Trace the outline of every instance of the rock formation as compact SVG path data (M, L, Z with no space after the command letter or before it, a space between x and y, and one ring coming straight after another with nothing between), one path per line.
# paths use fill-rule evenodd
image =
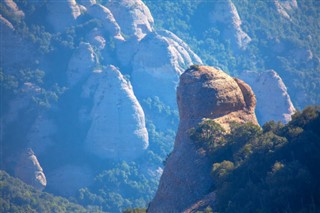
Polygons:
M81 15L80 8L78 4L77 4L75 0L69 0L63 1L49 0L47 4L47 11L48 9L47 19L53 28L54 32L61 32L65 30L68 27L72 26L77 18L77 17Z
M201 59L191 51L189 47L180 39L172 33L165 31L161 31L158 33L152 33L147 36L141 41L138 52L135 55L133 60L132 83L139 101L149 97L158 96L164 103L176 109L175 94L175 90L180 76L186 67L190 66L192 64L202 64Z
M290 15L292 10L297 9L298 7L298 5L297 0L274 0L274 4L278 13L283 17L288 19L291 20L291 16Z
M260 73L252 71L246 71L241 73L240 78L244 80L250 85L256 96L257 101L256 112L259 123L262 125L266 122L271 120L280 121L286 123L290 121L291 117L294 113L295 109L292 103L286 87L281 78L274 70L269 70Z
M67 75L69 86L72 87L76 84L82 81L87 77L89 76L94 67L97 63L97 59L94 50L90 44L82 42L79 46L77 50L75 51L74 52L69 62L68 66Z
M140 41L144 36L153 31L153 27L154 21L152 16L148 8L141 0L111 0L107 5L107 6L115 17L121 28L123 34L129 37L135 37L136 40Z
M89 151L102 158L107 158L117 160L131 160L140 155L148 146L148 134L145 125L145 120L144 113L139 103L134 95L131 85L115 67L111 66L101 71L94 73L92 75L84 86L84 97L88 98L93 96L93 106L90 113L91 123L85 143Z
M235 6L231 0L228 0L224 1L217 1L213 3L214 7L212 11L209 16L210 22L215 25L217 24L221 24L225 25L223 33L226 39L230 39L231 43L232 44L234 49L246 49L247 45L251 42L251 38L242 30L241 26L242 22Z
M46 186L47 183L45 175L43 172L43 170L38 161L37 158L34 153L31 149L27 149L24 153L22 153L18 161L17 165L15 169L15 176L17 177L26 183L32 186L38 190L43 190Z
M193 66L183 73L180 78L180 82L177 91L177 99L179 110L180 121L173 152L168 159L160 183L158 190L148 209L148 212L182 212L196 204L200 200L208 197L207 193L213 183L210 175L211 165L209 157L202 151L197 148L194 143L189 137L188 130L193 127L204 118L209 118L213 119L227 129L229 128L229 123L233 121L240 123L251 122L257 125L257 121L254 113L255 105L255 97L250 87L242 81L229 76L222 71L211 67L203 66Z
M105 7L99 4L95 4L88 8L87 13L94 18L95 18L101 21L102 24L105 31L113 37L120 40L124 40L124 39L120 33L120 28L113 15L108 8Z

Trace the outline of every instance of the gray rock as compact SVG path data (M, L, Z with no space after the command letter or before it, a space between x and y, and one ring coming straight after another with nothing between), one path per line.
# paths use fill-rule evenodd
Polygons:
M149 97L158 96L162 102L174 109L176 109L176 103L175 92L179 77L186 68L193 64L202 64L202 63L199 57L191 51L187 44L186 44L176 36L174 34L167 31L160 31L162 32L149 34L141 42L138 51L135 55L132 64L133 69L132 74L132 84L139 101Z
M294 113L295 109L292 103L286 87L281 78L274 70L269 70L260 73L253 71L248 71L242 72L239 77L247 82L252 88L256 96L257 100L257 105L256 110L258 121L262 125L266 122L271 120L280 121L286 123L290 121L291 117Z
M56 134L57 134L58 129L54 121L54 120L48 118L44 113L40 113L35 120L26 136L27 141L28 145L29 146L38 154L42 154L46 152L49 148L50 146L54 146L55 142L52 137Z
M153 31L153 27L154 21L152 16L147 6L140 0L113 0L108 2L107 6L110 10L119 24L121 28L122 33L128 37L135 37L139 41L145 36L149 33Z
M251 38L242 30L241 26L242 22L235 6L231 0L228 0L224 1L217 1L213 3L213 9L209 16L210 22L215 25L216 24L224 24L223 33L226 39L230 39L231 43L235 48L233 49L246 49L247 45L251 42Z
M97 59L94 50L90 44L89 43L81 42L78 48L73 54L69 62L67 72L67 77L69 86L72 87L83 80L90 75L91 72L94 68L97 63Z
M104 30L109 34L116 39L120 40L124 40L124 39L120 33L120 28L113 15L108 8L105 7L99 4L95 4L88 8L87 13L91 16L101 21L103 25Z
M96 0L77 0L79 3L80 4L88 8L89 7L93 5L94 4L96 4Z
M80 8L77 4L75 0L55 1L57 0L48 0L47 7L47 19L53 28L54 32L61 32L65 30L68 27L72 26L77 18L77 17L81 15Z
M277 12L283 17L287 19L291 20L291 16L290 15L292 11L298 8L298 5L297 0L274 0L274 2Z
M133 92L130 82L124 78L117 68L110 66L103 70L93 73L83 88L83 96L88 98L93 96L93 106L90 113L91 124L87 135L85 143L87 150L101 158L107 158L117 160L131 160L141 155L148 146L148 134L145 125L145 120L144 113Z
M15 176L17 177L26 183L32 186L36 189L38 190L42 190L46 187L47 183L45 175L42 168L39 163L39 162L31 149L27 149L24 153L21 154L20 158L16 167L15 168Z

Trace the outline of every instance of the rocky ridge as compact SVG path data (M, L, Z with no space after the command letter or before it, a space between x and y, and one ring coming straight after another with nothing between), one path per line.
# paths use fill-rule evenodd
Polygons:
M211 166L209 158L203 150L198 149L190 138L188 131L203 119L208 118L212 119L228 130L230 122L236 122L240 123L251 122L258 125L254 111L256 102L255 97L251 89L247 84L240 80L234 79L223 72L214 68L205 66L193 66L182 74L180 78L180 82L177 91L177 99L179 110L180 121L173 151L168 159L162 176L160 182L158 190L148 209L148 212L182 212L196 204L200 200L206 197L208 190L213 184L210 174Z

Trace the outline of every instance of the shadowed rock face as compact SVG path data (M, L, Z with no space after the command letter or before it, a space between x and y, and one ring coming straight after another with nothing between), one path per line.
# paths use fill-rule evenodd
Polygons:
M229 76L222 71L211 67L201 66L200 67L186 70L181 76L179 85L177 89L177 100L179 108L180 122L174 149L167 161L156 196L150 204L148 212L182 212L189 208L208 196L207 194L213 182L210 176L211 164L209 157L202 151L195 147L194 142L189 138L188 130L193 127L204 118L210 118L221 124L225 129L229 129L229 122L234 121L240 123L250 122L257 124L256 117L254 113L255 103L255 97L250 87L242 81Z

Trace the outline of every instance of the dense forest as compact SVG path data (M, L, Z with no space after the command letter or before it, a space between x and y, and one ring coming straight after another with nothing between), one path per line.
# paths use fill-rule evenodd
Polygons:
M319 172L320 154L320 135L319 131L320 121L320 106L317 107L308 107L301 112L296 113L293 117L292 121L285 125L271 121L267 123L261 128L249 123L241 125L235 123L231 125L231 129L228 133L218 124L210 120L205 120L190 132L190 136L199 148L203 148L212 159L212 168L211 175L215 183L210 190L216 193L215 205L211 207L215 212L318 212L320 209L319 191L320 192Z
M80 205L61 197L54 196L48 193L42 192L37 191L32 187L24 183L20 180L12 177L4 171L0 171L0 211L3 212L67 212L101 212L98 207L93 206L85 208Z

